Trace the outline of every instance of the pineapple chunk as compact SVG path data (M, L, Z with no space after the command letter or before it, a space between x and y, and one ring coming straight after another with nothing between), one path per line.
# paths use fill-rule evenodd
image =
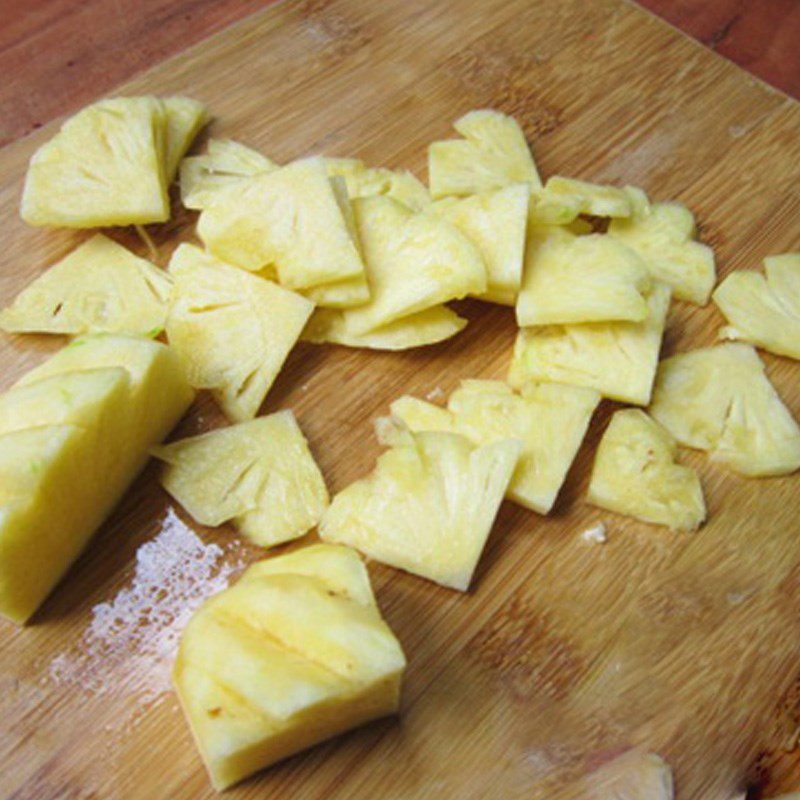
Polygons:
M800 359L800 253L789 253L766 258L764 262L766 277L752 271L736 271L730 274L713 293L714 300L730 324L720 331L722 338L742 340L756 345L776 354Z
M514 304L521 285L530 190L526 184L516 184L501 189L463 198L445 198L434 203L433 210L464 233L478 248L483 258L487 273L487 289L479 298L492 302L508 305Z
M243 183L242 179L277 170L279 166L256 151L232 140L210 139L207 154L185 158L180 162L180 186L182 203L187 208L199 210L205 208L218 196L231 187L240 187Z
M172 676L177 694L213 784L220 791L265 767L342 732L398 710L402 676L406 663L401 647L376 606L365 569L353 550L322 544L259 562L250 567L237 584L210 599L197 611L183 632Z
M280 283L291 289L301 289L362 276L364 271L357 244L348 225L334 187L326 172L323 158L313 158L298 161L271 172L261 173L236 186L234 191L223 192L201 212L197 228L198 234L212 254L227 262L251 271L274 266Z
M641 256L654 279L669 284L676 298L704 306L708 301L716 279L714 254L712 248L693 240L696 232L694 218L690 210L680 203L657 203L651 205L641 190L628 187L633 212L629 219L612 219L607 232L633 249Z
M764 367L755 350L748 345L731 343L682 353L662 361L659 367L650 413L683 445L710 452L712 457L745 476L787 475L800 467L800 429L765 374Z
M311 314L314 306L310 301L271 282L218 261L193 245L181 244L174 253L168 269L175 281L172 302L166 325L168 341L187 362L190 383L197 388L210 388L228 418L241 422L254 417Z
M593 772L589 773L585 780L585 793L580 795L587 800L675 800L672 772L668 764L656 754L634 749L626 752L611 761L606 762Z
M381 195L389 196L405 205L413 211L418 212L423 210L431 204L431 198L425 186L408 170L394 171L383 168L368 168L359 159L327 158L326 163L328 175L341 177L345 180L348 196L353 199L366 196Z
M656 283L648 297L649 317L641 322L616 322L553 326L520 330L515 345L508 381L514 388L520 388L528 381L549 381L593 388L605 397L638 405L649 404L671 294L667 286Z
M544 189L534 197L531 210L532 222L540 224L555 224L562 225L571 223L581 214L603 217L629 217L633 212L631 197L625 189L606 185L595 184L565 177L555 176L548 179Z
M368 304L344 311L347 329L357 336L383 327L395 321L468 294L478 294L486 291L486 271L479 251L455 226L431 214L415 214L402 204L388 197L372 196L355 200L353 204L357 226L362 245L372 297Z
M694 470L676 463L677 443L669 432L640 409L624 409L615 413L598 446L588 492L588 501L593 505L655 524L668 526L672 530L690 531L695 529L705 520L706 512L701 484Z
M516 306L517 321L520 326L616 321L643 321L648 315L648 304L645 296L651 287L650 276L641 258L631 249L610 237L600 234L576 236L562 227L533 225L528 231L523 282Z
M322 540L347 544L378 560L452 588L467 591L520 453L520 444L512 439L477 447L462 435L437 432L407 433L379 458L372 474L354 483L335 496L319 527Z
M162 222L169 218L169 203L164 160L167 144L167 120L164 104L155 97L122 97L103 100L84 109L65 122L53 138L38 149L31 159L26 177L20 215L30 225L80 228Z
M118 336L98 336L78 340L29 373L0 399L0 587L0 614L20 624L27 620L62 577L147 460L147 450L166 435L191 402L193 396L175 354L164 345L147 339Z
M160 478L166 490L201 524L215 526L231 520L244 535L257 544L268 547L300 537L317 524L328 504L328 495L324 481L292 412L287 410L155 448L153 454L168 464Z
M358 348L396 351L434 344L450 338L460 332L466 326L467 321L445 306L436 306L395 321L367 333L355 334L349 328L347 315L342 312L324 309L318 310L313 314L306 327L301 338L317 344L329 343Z
M178 96L172 96L163 99L166 115L166 147L164 157L164 170L167 183L171 182L175 176L182 158L189 148L201 128L205 126L209 120L208 112L202 104L190 98Z
M63 334L80 334L94 332L111 332L150 335L161 330L165 322L172 281L167 274L102 234L96 234L54 265L21 292L10 307L0 311L0 328L8 332L37 332Z
M548 383L527 383L518 395L505 382L490 380L465 380L449 399L447 410L411 397L402 397L391 405L392 417L400 420L412 431L448 431L462 434L478 445L512 437L523 444L515 472L507 488L506 497L514 502L543 514L550 511L583 439L592 415L600 400L599 393L591 389Z
M464 138L431 143L428 151L430 192L434 199L452 195L464 196L494 190L516 183L526 183L533 189L541 189L541 182L523 131L514 118L493 110L478 110L467 113L454 123L455 130Z

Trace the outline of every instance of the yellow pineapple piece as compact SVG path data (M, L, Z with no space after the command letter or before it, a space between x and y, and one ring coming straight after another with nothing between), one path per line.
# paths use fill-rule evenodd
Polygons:
M548 381L592 388L609 398L638 405L649 404L671 294L667 286L656 283L648 296L649 317L641 322L616 322L550 326L520 330L515 345L508 381L514 388L520 388L528 381Z
M464 138L436 142L430 145L428 155L430 192L434 200L451 195L464 196L493 190L517 183L525 183L535 189L541 188L541 182L524 134L518 123L511 117L493 110L477 110L467 113L454 123L455 130Z
M63 334L80 334L94 332L110 332L153 335L164 327L172 281L167 274L102 234L96 234L54 265L24 289L9 307L0 311L0 328L8 332L37 332Z
M800 429L765 374L763 364L752 346L730 343L679 354L660 362L650 412L682 445L710 452L712 458L748 477L789 474L800 467Z
M244 179L252 176L277 170L279 166L255 150L232 140L211 139L208 143L207 153L182 159L180 166L180 186L182 203L187 208L200 210L210 204L214 199L231 187L241 186Z
M650 203L642 190L627 187L634 213L627 219L613 219L609 226L608 233L633 249L641 256L653 278L670 286L676 298L704 306L708 301L716 279L714 254L711 248L694 240L696 233L694 218L690 210L680 203Z
M563 224L570 222L581 214L601 217L628 218L633 212L633 206L629 192L622 188L606 185L598 184L561 176L552 176L547 180L544 189L536 196L535 211L547 213L548 208L552 210L558 218L552 222ZM547 218L542 222L550 222Z
M167 119L164 104L155 97L119 97L100 101L84 109L66 121L54 137L38 149L31 159L26 177L21 206L21 217L31 225L80 228L162 222L169 218L169 203L164 159L167 145Z
M477 246L483 258L487 273L487 289L479 298L492 302L508 305L514 305L522 279L530 188L525 184L516 184L497 190L490 191L464 198L450 197L437 201L432 209L443 218L454 225Z
M228 418L240 422L254 417L313 311L313 304L305 298L264 279L220 262L193 245L181 244L174 253L168 268L174 280L173 297L166 325L168 341L186 361L190 383L197 388L210 388Z
M384 168L368 168L359 159L341 158L327 158L326 163L329 175L342 177L345 181L348 195L351 199L376 195L385 195L401 202L413 211L422 211L431 204L430 194L425 186L410 172L406 170L395 171Z
M171 96L163 99L166 116L166 145L164 157L164 168L167 184L174 179L181 161L199 132L209 122L209 116L205 107L200 103L190 98L179 96Z
M319 527L322 540L351 545L375 559L455 589L466 592L519 456L520 444L512 440L497 441L484 446L476 446L459 434L435 432L407 433L379 458L371 475L354 483L335 496Z
M669 432L640 409L624 409L615 413L599 444L596 454L587 499L591 504L648 522L683 531L695 530L705 520L706 512L701 484L695 471L676 462L678 444Z
M438 343L459 333L466 326L467 321L445 306L436 306L400 319L363 334L355 334L350 329L347 315L340 311L321 309L315 311L308 323L301 338L317 344L329 343L358 348L398 351Z
M447 409L407 396L401 398L390 405L392 417L400 420L412 431L448 431L462 434L478 445L504 439L515 439L522 443L522 450L513 476L506 491L506 498L545 515L550 511L583 439L592 415L600 400L599 393L591 389L548 383L527 383L518 394L501 380L463 380L459 389L450 396Z
M714 290L713 299L730 324L719 331L723 338L747 341L776 354L800 359L800 253L789 253L766 258L764 262L766 277L753 271L734 271Z
M252 564L236 585L211 598L197 611L183 632L172 676L177 694L215 788L222 790L265 767L342 732L398 710L402 677L406 662L401 647L375 604L366 570L356 554L349 548L320 544Z
M145 463L150 446L163 439L194 398L176 356L166 345L139 337L93 336L79 339L30 372L0 398L0 614L20 624L26 621L59 581Z
M224 192L202 211L197 226L198 234L211 253L229 263L254 272L273 265L281 284L292 289L302 289L363 276L364 266L335 189L327 175L323 158L313 158L294 162L275 171L257 174L237 185L235 191Z
M292 412L287 410L155 448L152 453L168 465L162 473L161 481L166 490L201 524L215 526L231 520L241 533L257 544L268 547L300 537L317 524L328 503L328 495L323 478Z
M597 769L589 773L585 779L585 789L580 796L586 800L674 800L674 790L672 772L668 764L656 754L634 749L626 752L612 760L604 763Z
M486 271L479 251L455 226L429 213L416 214L400 203L388 197L373 196L356 199L353 206L367 270L371 299L367 304L344 311L347 329L357 336L376 330L396 321L454 299L484 292L486 288Z
M529 227L526 244L524 276L516 307L517 322L521 326L617 321L643 321L649 314L646 296L651 287L651 279L642 259L632 250L609 236L598 234L577 236L560 226L533 225Z

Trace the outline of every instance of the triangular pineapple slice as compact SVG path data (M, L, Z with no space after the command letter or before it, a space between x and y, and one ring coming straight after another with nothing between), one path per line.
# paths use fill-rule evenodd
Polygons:
M533 225L528 229L523 280L516 307L517 322L521 326L616 321L643 321L649 314L645 295L651 289L651 280L644 262L633 250L610 237L600 234L577 236L560 226Z
M517 393L501 380L463 380L459 389L450 396L447 409L407 396L401 398L390 405L392 417L400 420L412 431L449 431L463 434L476 444L485 444L502 439L515 439L521 442L522 448L517 466L506 492L506 498L545 515L550 511L583 439L592 415L600 400L600 394L594 390L551 383L528 383Z
M258 174L236 186L236 191L224 192L202 211L197 226L198 234L210 251L220 259L248 270L255 271L274 265L280 283L291 289L301 289L363 276L364 267L335 190L327 174L323 158L313 158L295 162L272 172Z
M208 143L207 153L182 159L180 166L180 186L182 203L187 208L200 210L211 203L222 192L233 186L241 185L243 179L257 174L275 171L280 167L257 151L231 140L210 139Z
M429 146L428 156L430 192L434 199L452 195L464 196L489 191L522 182L533 188L541 188L541 182L523 131L514 118L493 110L477 110L468 113L456 121L452 127L465 138L435 142Z
M645 194L640 190L628 186L627 191L631 199L633 213L628 219L612 219L607 232L633 249L641 256L654 279L669 284L676 298L700 305L707 303L716 279L714 254L711 248L694 240L696 232L694 217L687 207L679 203L660 203L650 204Z
M242 533L257 544L267 547L300 537L317 524L328 503L328 496L324 481L292 412L287 410L155 448L153 454L168 464L161 476L162 485L201 524L215 526L231 520Z
M66 121L52 139L38 149L31 159L26 177L21 206L21 217L31 225L81 228L163 222L169 218L169 203L164 161L166 145L166 113L161 101L153 97L119 97L100 101L82 110Z
M603 217L629 217L633 211L631 197L625 189L607 185L595 184L575 179L558 176L551 176L542 191L536 193L532 201L531 212L532 222L540 224L569 224L582 214Z
M747 476L787 475L800 467L800 429L765 374L763 364L752 346L731 343L682 353L662 361L659 367L650 412L682 445L710 452L712 458Z
M299 337L313 309L310 301L271 282L218 261L194 246L182 243L174 253L168 269L174 280L173 298L166 325L169 342L186 361L190 383L195 387L212 389L224 412L234 421L244 421L255 416L290 351Z
M464 198L445 198L434 203L433 211L457 227L477 246L483 258L487 272L487 289L479 298L489 301L513 306L521 285L530 190L527 184L518 184Z
M301 338L317 344L329 343L358 348L398 351L438 343L459 333L466 326L467 321L445 306L439 305L397 320L367 333L356 334L351 331L346 313L325 309L315 311L308 323Z
M166 115L166 127L167 133L164 160L164 170L167 183L171 182L175 176L182 158L189 148L199 131L209 120L208 112L202 104L190 98L179 96L171 96L163 99Z
M173 674L177 694L215 788L221 790L271 764L351 728L397 711L405 659L402 649L374 603L365 569L354 552L347 548L319 545L253 564L238 583L207 601L195 614L183 632Z
M730 324L720 331L722 338L742 340L756 345L776 354L800 359L800 253L788 253L766 258L764 262L766 277L753 271L734 271L717 288L712 295L714 300Z
M400 203L388 197L372 196L354 200L353 207L367 270L371 299L368 303L344 312L348 329L356 336L375 330L395 321L454 299L484 292L486 288L486 271L479 251L455 226L429 213L416 214Z
M615 413L597 448L587 499L591 504L648 522L683 531L695 530L705 520L706 512L701 484L694 470L676 463L677 443L669 432L640 409L624 409Z
M368 168L359 159L341 158L327 158L326 163L329 175L342 177L345 181L348 194L351 199L376 195L388 196L402 203L414 211L421 211L431 204L431 198L426 187L410 172L406 170L395 171L384 168Z
M647 405L650 399L670 298L669 287L656 283L648 297L649 317L641 322L616 322L553 326L520 330L515 345L508 381L513 387L520 388L528 381L549 381L593 388L608 398L639 405Z
M452 588L466 592L519 456L520 444L512 440L499 441L480 447L475 446L466 437L456 434L435 432L407 433L379 458L371 475L354 483L335 496L320 525L319 532L323 540L347 544L378 560Z
M50 268L25 288L15 299L12 305L0 312L0 328L9 332L37 332L67 334L80 334L92 332L112 332L149 335L159 332L164 326L172 283L169 275L102 234L96 234Z

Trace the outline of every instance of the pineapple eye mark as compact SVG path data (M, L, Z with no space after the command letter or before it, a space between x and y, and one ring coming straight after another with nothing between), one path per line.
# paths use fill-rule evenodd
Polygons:
M259 463L257 459L253 459L239 474L230 486L226 490L222 499L226 501L229 497L237 492L245 482L248 476L252 473Z
M227 302L220 302L201 305L194 305L189 307L189 313L196 314L210 313L215 311L238 307L242 304L234 300Z
M63 309L63 302L59 302L55 307L51 313L51 316L54 318L58 316L61 312Z
M256 368L251 371L236 388L235 395L237 399L248 393L254 381L258 374L259 370Z

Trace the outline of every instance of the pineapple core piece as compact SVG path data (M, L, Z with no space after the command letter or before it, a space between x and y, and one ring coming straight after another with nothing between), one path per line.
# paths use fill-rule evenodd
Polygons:
M416 214L400 203L388 197L373 196L356 199L352 204L366 264L371 297L368 304L344 311L347 328L355 335L361 335L450 300L462 298L468 294L480 294L486 290L486 271L479 251L455 226L429 213Z
M462 196L476 194L501 188L516 183L525 183L535 190L541 188L541 182L523 131L513 118L499 112L485 109L469 112L456 121L453 127L464 138L431 143L428 153L430 191L434 199L452 195Z
M391 404L392 417L400 420L412 431L436 430L458 432L477 444L485 444L502 439L516 439L522 443L522 449L515 471L506 491L506 498L545 515L550 511L583 439L592 415L600 400L600 394L592 389L549 383L527 383L518 394L503 381L485 380L463 380L459 389L450 396L446 410L427 402L406 396Z
M328 503L328 496L324 481L292 412L287 410L155 448L152 453L167 464L160 477L163 487L201 524L215 526L231 520L244 535L257 544L268 547L300 537L317 524Z
M661 203L651 204L642 190L627 187L634 213L628 219L613 219L609 226L608 233L633 249L642 257L653 278L670 286L676 298L704 306L708 301L716 279L714 254L711 248L694 240L696 231L694 218L690 210L680 203Z
M426 187L408 170L395 171L384 168L368 168L359 159L339 158L327 158L326 165L329 175L342 177L345 181L348 195L351 199L376 195L388 196L402 203L413 211L422 211L431 204L431 197Z
M295 162L279 169L255 175L219 195L202 211L196 231L210 252L224 261L251 271L274 267L280 283L291 289L302 289L363 276L364 270L357 244L344 216L340 200L327 174L323 158L312 158Z
M29 373L0 398L0 614L20 624L27 620L66 572L144 464L150 447L163 438L186 410L193 397L175 353L161 343L139 337L95 336L77 340Z
M612 186L596 184L559 176L552 176L547 182L543 190L535 194L531 208L531 221L535 224L546 224L565 225L573 222L581 214L602 217L629 217L634 211L629 193L624 189Z
M467 321L445 306L436 306L400 319L369 332L355 335L349 328L347 315L343 312L325 309L315 311L308 323L301 338L317 344L329 343L357 348L396 351L438 343L459 333L466 326Z
M498 441L478 447L459 434L437 432L405 433L379 458L372 475L354 483L335 496L320 525L319 532L323 540L347 544L378 560L452 588L466 592L521 451L519 442L511 440Z
M587 499L593 505L648 522L683 531L695 530L705 520L706 512L701 484L694 470L676 463L677 443L669 432L640 409L624 409L615 413L599 444L596 454Z
M718 286L713 295L714 300L730 324L720 331L722 338L743 340L780 355L800 359L800 252L767 257L764 262L766 277L752 271L734 271Z
M269 281L218 261L193 245L181 244L173 255L168 269L174 280L173 298L166 325L169 342L187 362L190 383L197 388L209 388L228 417L235 421L244 421L255 416L290 351L299 337L313 309L310 301Z
M21 292L10 307L0 311L0 328L9 332L38 332L60 334L76 334L107 332L152 335L159 333L165 323L172 281L167 274L102 234L96 234L50 268Z
M445 198L436 202L433 207L434 211L461 231L477 246L483 258L487 273L487 290L479 296L482 300L513 306L521 285L530 192L529 186L525 184L516 184L501 189L490 191L464 198Z
M515 345L508 381L513 387L520 388L528 381L549 381L593 388L608 398L639 405L649 404L671 293L666 285L655 283L648 297L649 315L643 322L615 322L552 326L520 330Z
M517 322L521 326L613 321L643 321L649 313L646 293L651 289L651 280L644 262L634 251L609 236L600 234L577 236L560 226L531 225L528 231L523 282L516 306Z
M199 210L210 204L217 197L231 187L241 186L244 178L277 170L279 166L255 150L231 140L210 139L208 143L207 154L185 158L180 162L180 186L182 203L187 208Z
M399 643L383 619L373 598L367 573L356 553L348 548L319 544L253 564L235 585L208 600L194 615L183 632L172 676L178 697L215 788L221 790L265 767L342 732L398 710L402 677L406 661Z
M208 112L202 104L190 98L179 96L163 98L166 115L166 146L164 158L164 167L167 183L171 182L177 173L180 163L199 131L206 125L209 120Z
M650 412L682 445L710 452L712 458L747 476L787 475L800 467L800 429L765 374L764 367L755 350L750 345L730 343L679 354L660 362Z

